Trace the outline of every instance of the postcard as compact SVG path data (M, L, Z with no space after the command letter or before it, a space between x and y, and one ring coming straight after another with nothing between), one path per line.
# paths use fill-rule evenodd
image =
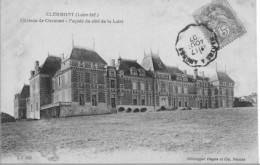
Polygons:
M206 163L235 164L258 163L258 135L257 88L256 0L1 0L1 163L173 163L201 164Z

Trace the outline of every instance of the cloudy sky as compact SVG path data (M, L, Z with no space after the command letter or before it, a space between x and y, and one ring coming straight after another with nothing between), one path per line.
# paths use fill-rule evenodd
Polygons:
M109 63L110 59L119 57L131 59L136 59L141 62L144 52L158 51L163 62L167 65L177 66L191 74L194 70L182 62L178 56L174 46L178 32L187 25L195 22L192 17L192 13L204 5L210 2L209 0L134 0L48 0L2 0L1 5L1 110L13 115L13 106L14 94L20 91L24 84L29 84L30 70L34 69L34 61L39 60L41 65L49 53L59 56L63 53L68 56L72 46L72 35L74 36L74 45L84 47L93 48L93 39L95 42L95 50ZM228 74L233 78L236 83L235 90L235 96L247 95L257 91L256 40L256 13L255 0L229 0L230 4L235 11L247 30L246 34L240 38L234 41L219 51L217 59L205 68L199 68L199 71L205 71L205 76L211 76L216 69L216 62L219 69L223 71L226 64ZM19 19L81 19L78 17L49 17L45 15L49 12L98 13L98 19L105 19L124 20L123 24L104 24L40 23L22 23ZM83 21L89 17L82 17Z

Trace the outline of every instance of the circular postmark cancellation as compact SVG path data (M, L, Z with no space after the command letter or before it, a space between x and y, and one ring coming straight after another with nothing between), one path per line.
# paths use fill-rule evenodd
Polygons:
M184 29L179 32L175 45L176 50L178 54L178 56L181 56L186 64L192 67L202 67L206 66L211 62L216 59L217 55L217 51L219 50L219 45L217 37L213 30L209 29L205 24L191 24L187 26Z

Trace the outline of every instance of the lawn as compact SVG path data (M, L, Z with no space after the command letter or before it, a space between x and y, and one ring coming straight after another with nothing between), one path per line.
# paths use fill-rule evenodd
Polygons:
M1 136L2 162L64 162L71 161L100 162L118 157L118 155L129 155L134 154L135 157L131 157L130 162L142 162L142 158L149 162L159 156L158 162L169 156L173 158L178 154L187 155L224 155L229 154L243 157L250 162L255 162L257 157L257 108L240 108L238 109L219 109L172 111L136 113L125 113L105 115L85 116L33 121L23 121L12 123L5 123L1 125ZM130 159L126 157L122 162L127 161ZM114 153L114 155L106 156ZM143 156L139 157L141 153Z

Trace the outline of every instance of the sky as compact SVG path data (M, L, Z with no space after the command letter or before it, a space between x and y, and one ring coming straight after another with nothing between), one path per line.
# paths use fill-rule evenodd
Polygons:
M74 41L74 45L91 49L95 46L97 52L108 64L111 59L116 59L119 57L130 59L136 59L140 64L145 52L159 52L159 56L166 65L177 66L183 70L187 70L188 74L193 74L193 69L183 62L175 50L175 42L179 31L189 24L195 23L191 14L204 5L208 4L211 0L119 0L31 0L1 0L1 110L13 115L13 102L15 93L20 92L24 84L29 84L30 70L34 70L34 63L37 59L41 65L49 54L60 56L64 53L67 57L72 49L72 40ZM256 4L255 0L229 0L229 2L248 32L243 36L235 40L220 50L216 59L207 66L203 68L199 68L199 72L204 71L205 76L212 76L216 69L224 72L225 64L228 75L235 81L235 96L249 95L253 92L257 92L256 33ZM47 23L32 23L28 22L24 23L20 22L20 19L80 19L80 17L51 17L46 16L46 12L99 13L98 19L123 20L123 23L99 24ZM90 17L81 17L84 20Z

